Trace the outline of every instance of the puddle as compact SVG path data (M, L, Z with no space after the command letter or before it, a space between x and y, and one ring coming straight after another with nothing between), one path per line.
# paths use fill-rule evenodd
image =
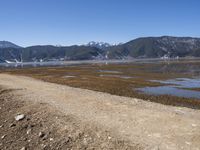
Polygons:
M98 76L103 77L115 77L125 79L132 79L133 77L128 76L114 75L102 75L102 74Z
M75 76L63 76L63 78L73 78L77 76Z
M195 98L200 99L200 92L198 91L189 90L185 89L180 89L183 88L200 88L200 78L191 78L193 79L187 78L176 78L178 79L173 79L164 81L156 80L151 80L151 82L157 82L165 84L167 84L163 86L153 87L138 88L137 90L138 90L147 94L158 95L169 95L181 97L190 98ZM172 85L169 85L170 84Z
M99 70L99 72L104 73L110 73L117 74L121 74L122 72L117 71L105 70Z
M171 86L161 86L157 87L147 87L138 89L138 90L147 94L158 95L169 95L181 97L190 98L195 98L199 99L200 97L200 92L196 91L188 90L179 89L175 87Z
M173 79L164 81L156 80L150 80L153 82L157 82L165 84L172 84L176 87L183 88L200 88L200 78L190 78L192 79L188 78L176 78L178 79Z

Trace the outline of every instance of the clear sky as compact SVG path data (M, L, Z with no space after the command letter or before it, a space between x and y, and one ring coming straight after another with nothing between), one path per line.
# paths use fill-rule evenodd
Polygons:
M171 35L174 36L187 36L200 37L200 0L0 0L0 40L7 40L22 46L27 46L39 44L43 45L47 44L60 45L84 44L90 41L102 41L112 43L126 42L138 37L151 36Z

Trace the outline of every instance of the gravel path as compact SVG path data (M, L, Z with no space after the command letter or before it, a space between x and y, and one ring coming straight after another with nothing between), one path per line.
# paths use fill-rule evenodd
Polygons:
M36 80L28 77L8 75L6 74L0 74L0 85L10 89L19 89L18 94L23 100L39 103L47 103L53 108L60 111L64 114L70 114L76 117L82 121L107 130L117 137L131 142L134 144L138 144L147 149L192 149L196 150L200 149L200 111L186 108L167 106L155 103L143 101L138 99L116 96L105 93L70 87Z

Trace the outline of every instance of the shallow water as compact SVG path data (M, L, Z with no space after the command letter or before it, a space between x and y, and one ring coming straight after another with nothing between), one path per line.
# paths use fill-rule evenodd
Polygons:
M193 98L200 99L200 92L196 91L188 90L179 89L171 86L160 86L158 87L150 87L140 88L139 91L141 91L147 94L156 95L169 95L188 98Z
M99 72L104 73L110 73L117 74L121 74L122 72L110 70L99 70Z
M67 76L63 76L63 78L75 78L77 76L65 75Z
M107 74L109 75L103 74L99 75L101 77L114 77L124 79L131 79L135 77L126 76L120 75L111 75Z
M188 98L193 98L200 99L200 91L195 91L189 88L200 88L200 78L176 78L178 79L173 79L164 81L156 80L150 80L153 82L157 82L162 83L167 85L155 87L149 87L139 88L136 90L138 90L147 94L158 95L169 95ZM187 88L189 89L184 89Z
M0 68L18 68L35 67L40 67L45 66L43 67L50 66L64 66L73 65L90 64L99 64L103 65L114 64L134 63L142 62L143 63L159 62L161 60L159 59L134 59L132 60L81 60L71 61L73 60L67 61L55 61L37 62L31 62L13 63L0 63Z

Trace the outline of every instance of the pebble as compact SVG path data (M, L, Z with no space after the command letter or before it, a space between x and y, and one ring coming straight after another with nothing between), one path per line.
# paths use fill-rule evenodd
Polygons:
M99 133L96 134L99 139L101 137Z
M196 124L192 124L192 127L196 127L197 125Z
M44 141L45 140L49 138L47 137L49 136L45 135L42 137Z
M9 127L13 127L17 125L15 124L13 124L13 123L9 125Z
M7 136L5 135L4 135L0 138L3 139Z
M88 145L87 138L84 138L83 140L83 144L86 145Z
M19 150L26 150L26 147L23 147Z
M42 144L40 145L44 148L48 147L44 144Z
M15 116L15 120L18 121L22 120L26 117L25 116L24 114L20 114L20 115Z
M39 132L39 137L41 138L45 136L45 133L43 132Z
M108 136L109 141L112 137Z
M188 145L191 145L191 143L186 141L185 143Z
M30 134L32 130L30 129L28 129L27 132L27 134Z

